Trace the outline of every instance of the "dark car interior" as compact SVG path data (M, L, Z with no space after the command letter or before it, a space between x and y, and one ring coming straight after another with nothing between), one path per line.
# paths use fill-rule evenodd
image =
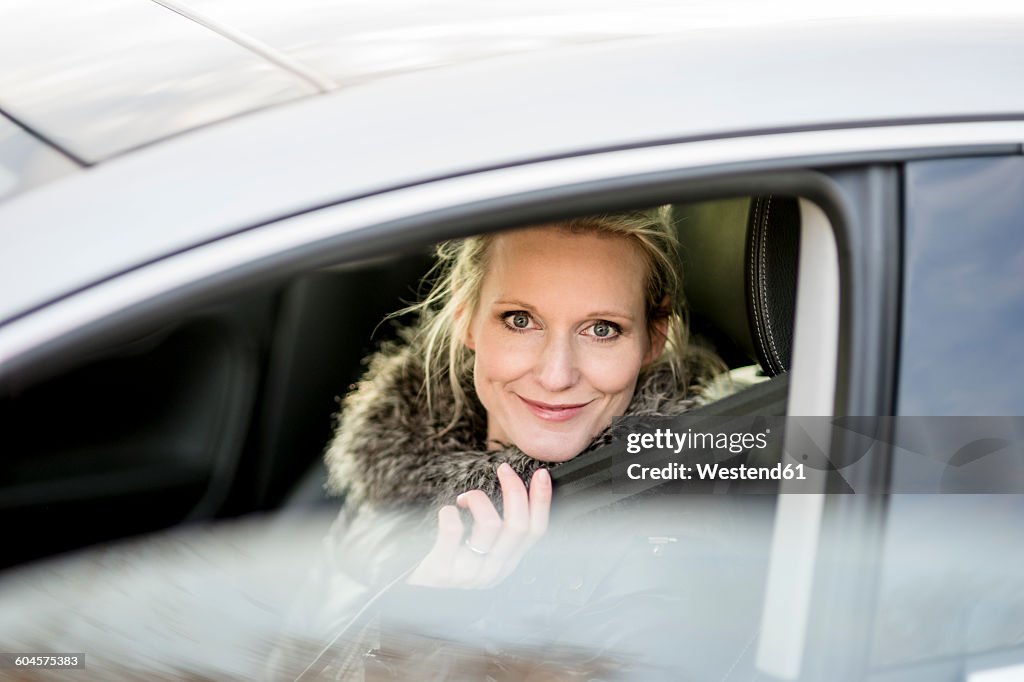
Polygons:
M433 263L431 254L418 251L299 274L286 282L200 309L75 361L75 366L38 381L20 382L5 376L0 384L0 419L5 437L0 493L3 526L13 531L0 558L3 567L97 543L192 522L289 507L340 504L324 493L325 474L319 457L332 432L338 401L363 372L362 358L395 333L395 323L382 321L386 315L416 299L421 279ZM794 197L745 197L676 206L674 213L682 248L682 265L693 337L714 349L731 368L757 364L763 376L776 378L718 405L735 413L784 414L791 346L800 223L799 205ZM581 475L567 467L564 480Z

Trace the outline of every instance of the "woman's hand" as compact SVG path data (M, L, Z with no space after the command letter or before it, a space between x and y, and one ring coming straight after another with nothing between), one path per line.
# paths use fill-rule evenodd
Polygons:
M497 469L503 499L504 519L482 490L474 490L458 495L456 505L471 512L473 523L469 539L464 541L465 529L456 506L448 505L440 509L438 515L438 536L431 550L408 578L408 584L437 587L484 588L496 585L514 570L525 553L547 530L552 490L550 474L544 469L538 470L532 477L529 491L510 465L503 463Z

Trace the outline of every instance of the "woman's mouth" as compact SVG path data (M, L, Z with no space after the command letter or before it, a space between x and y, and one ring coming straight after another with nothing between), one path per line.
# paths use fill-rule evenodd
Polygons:
M527 399L517 395L532 412L541 419L551 422L562 422L570 420L591 402L572 404L550 404Z

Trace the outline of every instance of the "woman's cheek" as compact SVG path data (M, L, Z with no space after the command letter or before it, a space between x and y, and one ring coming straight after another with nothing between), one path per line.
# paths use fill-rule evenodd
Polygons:
M527 334L512 334L505 332L496 334L492 332L484 336L478 344L476 352L476 370L479 377L489 381L511 381L528 374L531 369L536 356L535 343L532 339L526 338Z
M642 364L643 356L642 350L635 344L613 349L618 352L601 352L605 349L596 349L588 354L585 373L588 383L603 394L610 395L626 393L631 397Z

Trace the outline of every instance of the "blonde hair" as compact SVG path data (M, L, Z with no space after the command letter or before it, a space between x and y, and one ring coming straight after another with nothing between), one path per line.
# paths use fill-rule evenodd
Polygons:
M437 261L425 280L431 282L429 291L421 301L396 312L390 318L417 312L419 318L411 340L415 348L423 348L424 389L428 410L434 413L436 389L447 375L454 398L453 414L438 417L450 419L449 428L461 419L469 399L463 386L470 384L473 368L473 353L464 343L470 322L475 315L488 265L488 257L495 235L482 235L443 243L436 248ZM656 208L572 218L523 228L559 228L575 234L596 234L629 239L638 249L646 264L645 301L648 330L652 343L660 323L664 323L665 346L656 363L669 365L677 383L688 383L696 378L689 373L707 352L689 345L677 243L669 205Z

